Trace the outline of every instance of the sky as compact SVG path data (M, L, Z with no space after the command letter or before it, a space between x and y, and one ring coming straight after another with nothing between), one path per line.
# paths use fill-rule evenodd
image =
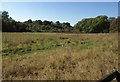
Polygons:
M4 11L4 10L9 12L10 17L11 17L17 21L22 21L20 22L27 21L29 19L35 20L39 20L39 19L43 21L46 20L55 22L58 21L63 22L67 22L71 23L72 26L82 19L85 18L91 18L91 17L93 18L100 15L107 15L109 17L117 17L118 15L118 3L116 2L3 2L2 5L2 7L0 9L2 8L2 11Z

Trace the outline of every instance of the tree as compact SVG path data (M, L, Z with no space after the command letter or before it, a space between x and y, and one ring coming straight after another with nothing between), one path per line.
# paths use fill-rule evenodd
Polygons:
M40 25L42 25L42 21L41 20L37 20L34 22Z
M111 22L115 19L117 18L114 17L110 17L109 16L108 21Z
M73 30L76 32L80 32L91 33L96 33L105 32L109 32L109 26L108 17L106 16L98 16L95 18L87 18L80 21L76 24L75 25Z
M33 21L30 19L24 22L20 22L16 21L10 17L9 18L9 13L6 11L2 11L4 12L0 12L0 20L2 20L2 31L5 32L75 32L90 33L108 33L109 31L112 32L117 32L120 28L120 17L114 18L116 17L109 17L108 19L108 17L104 15L98 16L94 18L85 18L80 21L74 25L74 27L71 26L69 22L64 22L62 23L58 21L54 22L45 20L44 21L40 20L37 20Z
M120 17L117 17L117 18L113 20L110 24L110 32L116 32L120 31Z
M4 20L8 20L9 19L9 15L7 11L3 11L2 13L2 17Z

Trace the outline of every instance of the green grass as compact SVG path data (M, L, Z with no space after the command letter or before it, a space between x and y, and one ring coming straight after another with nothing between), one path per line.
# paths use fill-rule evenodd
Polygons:
M74 41L72 38L73 37L67 37L59 36L57 37L56 35L52 37L48 37L48 35L45 35L47 36L43 35L44 36L46 37L36 38L32 40L33 39L29 36L27 36L31 34L27 33L25 34L23 34L23 38L21 37L20 36L21 40L19 42L17 39L15 40L16 42L9 41L10 39L7 40L7 38L11 38L9 36L5 36L5 38L3 33L3 37L6 39L3 39L3 56L12 55L20 54L19 55L30 53L35 52L36 52L44 50L44 51L48 50L52 50L56 48L61 48L70 46L68 47L74 47L74 48L76 47L81 50L87 49L91 48L96 47L98 46L98 42L91 41L87 40L81 40L79 41L75 39ZM24 37L29 40L26 40L28 41L24 40ZM36 37L36 34L34 34L31 36L35 35ZM43 34L39 34L41 35ZM13 36L14 38L14 35Z
M30 79L39 80L97 80L110 73L114 70L117 70L118 60L118 37L117 33L103 34L85 34L57 33L3 33L3 46L2 50L3 54L3 79L7 79L26 80Z

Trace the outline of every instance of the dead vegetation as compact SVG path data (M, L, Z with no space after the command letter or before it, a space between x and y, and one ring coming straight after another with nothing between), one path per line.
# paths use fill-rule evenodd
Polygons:
M97 80L104 76L105 75L110 73L115 70L117 70L118 60L118 41L117 34L65 34L45 33L3 33L3 48L4 52L3 59L2 71L3 79L7 79L26 80L30 79L35 80ZM29 47L29 51L26 50L24 49L28 49ZM18 49L17 51L15 50ZM4 51L7 50L9 51ZM24 52L21 51L23 50Z

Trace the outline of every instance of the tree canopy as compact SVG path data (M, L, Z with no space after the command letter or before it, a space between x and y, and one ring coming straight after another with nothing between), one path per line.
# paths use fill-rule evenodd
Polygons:
M104 15L98 16L94 18L89 18L83 19L77 23L73 26L71 26L69 22L64 22L62 23L58 21L55 22L44 20L45 21L39 20L32 21L32 19L30 19L26 21L22 22L16 21L10 17L8 12L7 11L3 11L2 14L2 31L5 32L74 32L89 33L103 33L114 32L118 31L118 27L120 26L118 23L119 22L120 24L120 17L117 18L113 17L109 17L108 19L108 17Z
M74 27L74 31L79 32L92 33L99 33L102 32L100 33L109 32L109 24L110 24L108 20L108 17L106 16L98 16L95 18L90 18L84 19L78 22Z

